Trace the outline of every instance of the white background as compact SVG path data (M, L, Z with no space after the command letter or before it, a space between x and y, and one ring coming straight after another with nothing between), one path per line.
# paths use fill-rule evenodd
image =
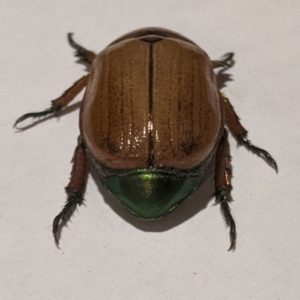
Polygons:
M267 0L255 1L228 0L224 1L136 0L116 1L0 0L0 64L1 137L0 158L0 242L0 300L23 299L56 299L107 299L171 300L218 299L293 300L300 299L300 201L299 194L300 64L300 1ZM146 222L135 218L110 196L93 177L89 176L84 206L78 210L67 228L63 231L60 250L55 247L51 231L52 221L65 201L64 187L68 182L71 167L70 162L78 137L78 105L71 107L71 112L58 119L52 118L20 133L12 128L13 123L21 114L48 108L51 100L57 97L85 72L83 66L74 63L73 50L67 45L66 32L75 32L74 39L87 48L97 52L124 33L144 26L159 26L168 28L187 36L205 49L212 59L217 59L227 52L235 52L236 65L228 72L233 76L224 89L249 132L249 136L253 143L268 150L277 160L279 167L278 175L264 161L241 147L230 137L234 184L232 210L237 223L238 237L237 250L233 253L226 251L230 241L217 205L213 205L211 177L206 184L173 213L160 221ZM81 101L82 93L74 102Z

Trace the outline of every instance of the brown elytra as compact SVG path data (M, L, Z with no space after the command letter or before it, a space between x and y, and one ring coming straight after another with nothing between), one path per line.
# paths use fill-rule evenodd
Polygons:
M140 30L124 37L111 44L95 58L83 102L81 117L81 131L88 148L96 159L107 167L119 169L131 169L155 167L167 167L181 169L190 169L196 167L208 157L216 146L223 131L224 121L222 117L220 99L212 63L207 54L199 47L188 40L181 37L170 31L164 32L164 36L160 35L160 31L152 30L150 36L145 36L149 30Z

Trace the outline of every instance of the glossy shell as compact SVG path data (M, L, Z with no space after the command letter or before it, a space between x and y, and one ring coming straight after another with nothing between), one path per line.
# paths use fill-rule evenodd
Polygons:
M126 169L171 168L182 170L192 169L200 165L211 154L219 140L223 122L215 75L209 58L205 52L191 41L176 33L158 28L147 28L130 33L122 37L111 44L98 55L93 63L90 77L83 103L81 114L81 127L82 135L87 147L95 159L106 167L114 169Z

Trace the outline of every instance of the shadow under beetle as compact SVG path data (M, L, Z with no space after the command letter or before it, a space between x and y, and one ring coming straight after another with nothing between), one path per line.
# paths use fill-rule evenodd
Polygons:
M72 34L68 34L69 41L81 62L91 65L91 72L80 79L60 97L52 101L52 106L45 111L25 114L16 121L15 125L30 117L42 117L55 114L65 107L86 87L80 111L80 135L74 155L70 182L66 188L67 201L63 209L55 218L53 224L53 235L58 245L62 227L67 223L77 206L83 204L83 194L87 177L87 156L90 158L104 185L127 209L137 216L146 219L157 219L169 213L201 185L205 172L212 158L216 157L215 172L215 188L216 202L220 204L222 214L226 224L230 229L230 250L234 250L236 245L236 226L229 207L231 186L231 173L227 126L240 144L262 157L277 170L276 162L268 152L253 145L247 138L247 132L240 122L228 98L218 90L214 68L228 68L232 63L233 53L228 53L222 60L212 61L204 51L192 41L177 33L161 28L144 28L129 33L114 41L98 55L77 44L72 38Z

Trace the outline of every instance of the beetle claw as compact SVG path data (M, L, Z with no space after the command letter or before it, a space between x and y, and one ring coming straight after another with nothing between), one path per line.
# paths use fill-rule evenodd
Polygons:
M237 137L239 142L243 145L249 150L261 157L272 167L275 169L276 173L278 173L278 167L276 162L270 154L265 150L260 148L253 145L250 140L247 139L247 135L246 134L242 134Z
M229 252L230 251L234 252L236 248L236 240L231 240L231 243L229 249L227 251Z
M233 60L234 54L233 52L229 52L222 56L222 60L221 60L225 66L230 67L232 66L234 62Z
M81 193L79 192L69 191L69 193L67 189L68 196L67 201L64 207L60 213L54 218L53 224L52 231L56 245L58 248L59 246L59 242L61 234L61 232L63 228L68 222L72 216L77 206L77 204L80 205L83 203L83 199Z
M64 227L66 223L65 222L63 219L62 213L61 213L55 217L53 223L53 227L52 232L56 246L59 248L59 243L61 235L62 228Z
M72 47L79 52L82 51L86 51L86 49L80 45L76 43L73 39L73 33L68 33L67 35L70 46Z
M62 221L62 213L60 213L60 214L56 216L53 222L53 227L52 231L54 238L56 246L59 248L59 242L62 228L64 225Z
M230 199L228 194L222 190L217 194L216 201L217 204L220 204L221 212L222 215L226 226L230 228L230 246L228 250L226 251L234 251L236 247L236 237L237 239L236 227L235 222L231 214L231 210L229 206Z

